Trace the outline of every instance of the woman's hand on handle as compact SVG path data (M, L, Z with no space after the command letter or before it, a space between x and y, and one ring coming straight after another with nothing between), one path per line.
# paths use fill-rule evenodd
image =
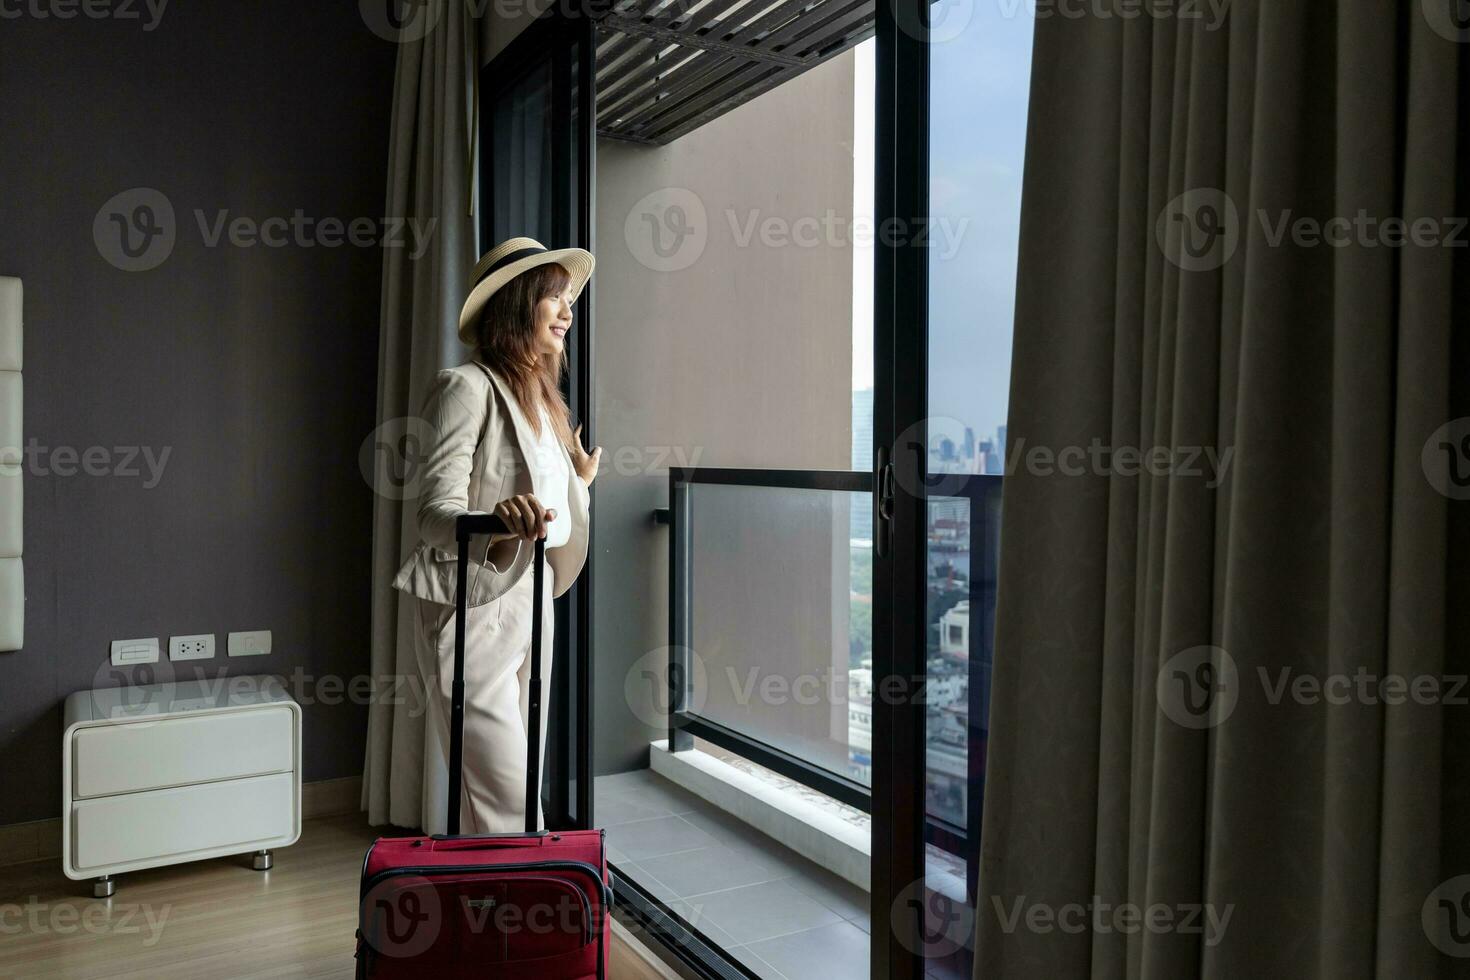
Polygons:
M547 523L556 518L556 512L543 507L533 494L519 494L498 502L493 512L505 522L510 532L492 534L492 541L506 540L519 537L531 541L547 536Z

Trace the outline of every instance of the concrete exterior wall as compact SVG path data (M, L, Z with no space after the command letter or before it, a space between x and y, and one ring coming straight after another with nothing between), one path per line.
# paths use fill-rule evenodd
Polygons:
M651 522L653 509L667 505L667 465L848 470L851 450L852 253L845 240L802 245L761 237L760 222L772 217L788 226L800 219L852 218L854 60L850 51L662 148L600 140L597 151L596 272L594 277L597 440L606 452L595 492L596 549L594 587L596 770L614 772L645 765L649 738L659 737L655 684L639 681L639 659L660 660L667 641L668 530ZM711 711L732 712L742 726L779 726L820 753L824 740L846 737L846 705L737 704L724 667L735 666L743 685L751 668L785 677L834 671L844 692L847 655L847 502L824 495L719 489L696 496L696 649L709 669Z

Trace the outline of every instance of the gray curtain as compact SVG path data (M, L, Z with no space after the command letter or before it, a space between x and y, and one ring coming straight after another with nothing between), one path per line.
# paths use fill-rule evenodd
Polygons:
M394 90L386 214L434 223L428 250L416 259L405 249L385 249L379 346L378 427L363 450L372 456L376 496L373 535L371 672L374 680L364 771L362 805L374 826L385 823L443 831L445 774L426 732L424 693L414 665L411 599L390 587L391 578L417 540L414 491L419 410L429 383L437 370L463 362L467 353L456 337L458 314L476 254L475 220L469 211L473 178L473 122L479 29L465 0L428 0L433 27L424 37L400 43Z
M1470 522L1464 501L1470 464L1470 267L1460 215L1470 214L1470 58L1454 0L1346 2L1234 0L1219 27L1151 4L1158 16L1041 17L1037 23L1027 154L1009 434L1011 446L1113 448L1112 457L1076 476L1020 463L1007 478L977 924L977 978L1461 977L1469 973L1470 849L1470 726L1458 678L1470 670ZM1395 217L1417 220L1442 243L1393 246ZM1172 909L1172 924L1135 925L1127 906ZM1282 218L1322 222L1334 244L1312 242L1310 223L1278 238ZM1403 696L1392 677L1436 685L1439 694ZM1141 466L1124 448L1179 450ZM1213 935L1197 931L1207 909L1226 924Z

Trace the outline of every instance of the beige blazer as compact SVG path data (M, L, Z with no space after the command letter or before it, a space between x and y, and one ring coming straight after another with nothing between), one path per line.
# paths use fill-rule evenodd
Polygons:
M523 492L545 499L536 482L543 477L527 466L521 447L535 447L535 435L507 383L483 362L476 360L438 372L424 402L423 417L428 424L428 444L424 449L417 518L420 543L399 569L392 587L435 602L455 603L457 546L454 520L463 512L490 512L499 501ZM532 543L519 538L490 545L488 534L471 536L467 606L491 602L509 590L530 567L534 552ZM553 576L552 595L557 598L568 590L585 564L591 495L571 464L570 454L562 447L568 468L570 514L558 514L556 520L571 520L570 539L563 545L545 550Z

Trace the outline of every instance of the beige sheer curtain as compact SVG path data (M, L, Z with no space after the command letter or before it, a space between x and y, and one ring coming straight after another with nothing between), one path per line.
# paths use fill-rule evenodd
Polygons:
M376 499L373 536L371 669L375 695L370 707L362 802L372 825L389 824L443 832L446 778L437 753L428 752L425 709L412 648L412 605L390 583L400 563L417 542L415 484L417 414L430 381L439 369L464 362L467 352L456 338L457 319L475 257L475 220L469 212L473 174L473 95L479 62L479 31L472 5L462 0L428 0L401 33L392 112L387 215L413 218L434 229L425 253L415 258L408 249L385 249L379 349L378 428L369 451L376 453Z
M1221 25L1180 16L1190 5L1139 5L1153 15L1037 18L1009 438L1032 446L1176 449L1166 470L1122 465L1088 476L1008 475L978 912L976 976L990 980L1087 977L1425 977L1470 975L1470 858L1470 728L1460 679L1470 668L1470 265L1463 216L1470 212L1470 22L1454 1L1233 0Z

